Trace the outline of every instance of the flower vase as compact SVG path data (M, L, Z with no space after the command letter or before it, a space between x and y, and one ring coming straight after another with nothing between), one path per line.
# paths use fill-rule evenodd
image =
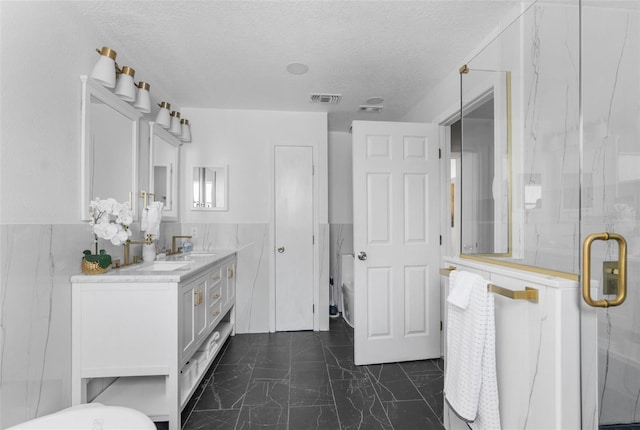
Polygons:
M91 275L98 274L102 274L108 272L110 268L111 264L111 256L107 254L105 250L100 250L99 254L91 254L90 250L85 250L82 260L81 268L83 273Z

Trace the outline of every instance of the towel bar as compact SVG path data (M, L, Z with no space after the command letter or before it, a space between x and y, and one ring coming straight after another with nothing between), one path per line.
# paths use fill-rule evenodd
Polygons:
M518 300L528 300L533 302L538 303L538 291L536 288L525 286L525 291L515 291L511 290L492 284L488 284L487 289L488 291L511 299ZM456 270L456 267L450 266L449 268L440 268L440 275L448 277L452 271Z

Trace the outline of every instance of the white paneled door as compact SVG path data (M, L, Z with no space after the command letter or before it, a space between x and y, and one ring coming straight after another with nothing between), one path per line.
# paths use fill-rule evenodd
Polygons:
M276 250L275 254L276 324L276 331L308 330L313 329L313 314L314 310L313 291L313 246L314 241L313 216L313 154L312 147L296 146L276 146L274 155L275 195L275 240Z
M353 188L354 204L355 298L354 315L355 319L354 362L359 365L365 364L404 361L440 357L439 215L439 126L430 124L354 121L353 126Z

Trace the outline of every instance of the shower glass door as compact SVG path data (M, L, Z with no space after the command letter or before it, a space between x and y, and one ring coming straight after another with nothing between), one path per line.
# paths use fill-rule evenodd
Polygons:
M583 0L581 4L581 106L582 120L580 146L581 165L580 186L580 235L582 240L595 233L614 233L625 237L627 245L627 297L620 306L601 308L591 307L582 301L582 338L583 428L620 428L620 424L640 423L640 58L640 1L591 1ZM594 299L614 299L618 286L613 271L621 253L617 241L599 239L592 243L590 265L591 292Z

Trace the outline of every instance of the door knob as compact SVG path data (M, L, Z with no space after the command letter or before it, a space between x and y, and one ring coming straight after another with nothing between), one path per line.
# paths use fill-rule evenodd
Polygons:
M363 261L367 260L367 256L366 252L362 252L364 251L358 253L358 259Z
M277 251L280 253L284 253L285 249L285 248L286 247L282 246L278 248L277 247Z

